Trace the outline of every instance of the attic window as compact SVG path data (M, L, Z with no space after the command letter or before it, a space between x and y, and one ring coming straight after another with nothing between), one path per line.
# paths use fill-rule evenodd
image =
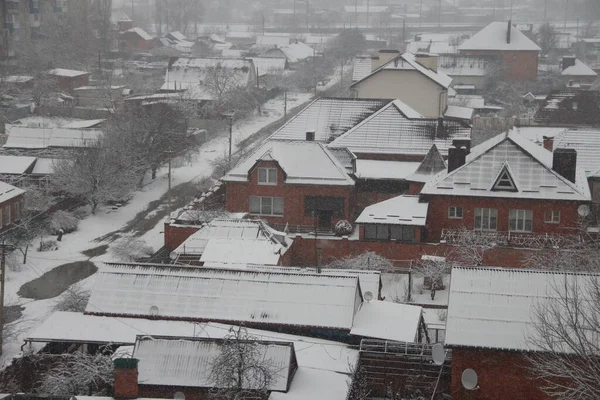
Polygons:
M517 192L518 190L511 175L506 165L505 165L501 171L497 179L492 188L492 191L504 191Z

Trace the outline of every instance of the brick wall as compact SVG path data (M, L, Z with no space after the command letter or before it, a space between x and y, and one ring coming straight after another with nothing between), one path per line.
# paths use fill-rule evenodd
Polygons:
M17 208L22 212L24 205L24 195L21 195L14 198L4 202L0 204L0 232L7 230L10 226L12 224L20 220L20 213L21 212L17 213ZM10 221L6 220L7 216L5 211L6 207L10 207ZM17 203L19 206L17 207Z
M475 208L497 208L498 214L497 231L509 231L509 209L533 210L533 220L532 233L552 233L561 234L576 233L579 218L577 210L581 202L517 199L501 199L454 196L430 196L427 222L427 235L426 240L436 242L440 240L442 229L459 229L464 228L473 229ZM560 211L560 224L544 223L545 211ZM463 207L463 219L448 219L448 209L451 206Z
M178 247L191 235L199 230L200 226L194 226L172 225L168 223L165 223L164 228L164 246L172 250Z
M207 388L182 387L174 386L163 386L143 385L139 385L139 398L150 398L173 399L175 393L180 392L185 395L185 400L206 400L210 398Z
M473 55L500 56L503 64L506 69L506 74L505 78L511 80L532 80L537 77L538 65L538 52L532 51L508 51L471 50L467 51L461 51L462 54Z
M541 382L535 381L527 369L528 361L523 357L524 353L487 350L454 349L452 355L452 374L451 383L453 400L495 400L500 399L523 400L545 400L550 398L539 390ZM462 387L461 380L462 373L467 367L477 371L479 389L472 391L468 391Z
M115 383L114 384L114 397L121 399L134 399L139 397L138 382L138 372L137 368L119 368L115 367L114 372Z
M80 87L89 85L89 74L79 76L75 77L65 77L61 76L57 77L57 84L60 89L68 93L72 94L74 89Z

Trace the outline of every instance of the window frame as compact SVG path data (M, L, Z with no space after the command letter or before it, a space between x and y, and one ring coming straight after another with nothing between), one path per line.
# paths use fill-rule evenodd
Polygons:
M524 233L529 233L533 231L533 211L524 209L509 209L509 222L508 226L509 232ZM529 221L529 231L527 228L527 221ZM515 221L513 230L513 220ZM519 225L523 226L520 229Z
M364 240L384 242L392 242L415 243L415 233L416 227L409 225L381 224L367 223L369 224L364 224ZM401 237L400 239L392 237L392 229L395 227L400 230ZM379 235L385 232L385 238Z
M546 210L544 213L544 222L548 224L560 224L560 211L556 210ZM554 216L555 216L559 217L555 220ZM550 215L550 218L547 217Z
M11 223L12 217L12 213L11 206L10 204L4 207L3 217L6 217L6 224L3 225L5 226L9 226Z
M474 221L474 230L483 231L497 231L498 227L498 210L495 208L489 208L479 207L475 208ZM484 223L483 225L484 220L488 220L487 221L488 228L484 228ZM494 226L495 227L491 228L491 222L494 218ZM480 226L477 226L477 219L480 218ZM483 214L487 213L487 217Z
M275 186L277 185L277 168L267 167L259 167L258 170L257 177L257 181L259 185ZM261 172L263 172L264 170L264 176L265 180L261 182ZM274 174L274 181L271 180L271 172L275 173Z
M463 207L459 206L449 206L448 209L448 219L463 219L464 215L464 212ZM460 209L460 215L459 217L458 212ZM454 211L454 216L452 212L452 211Z
M284 213L284 197L266 196L249 196L249 201L248 206L249 214L254 215L266 216L275 217L283 217ZM258 199L258 212L254 212L252 209L252 199ZM262 212L266 207L270 207L270 213ZM263 204L264 199L269 199L270 205ZM281 208L281 214L275 212L276 208ZM276 207L276 201L280 201L280 207L278 203L277 207Z

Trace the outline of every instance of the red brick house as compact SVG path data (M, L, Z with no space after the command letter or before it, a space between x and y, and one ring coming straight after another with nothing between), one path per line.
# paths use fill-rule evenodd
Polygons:
M265 220L276 229L283 229L287 226L294 226L311 230L316 226L320 229L330 231L338 221L350 218L353 202L354 182L338 159L322 144L314 141L314 132L307 132L307 141L292 141L270 140L237 165L222 179L226 185L226 209L230 212L245 212Z
M497 56L505 70L505 79L520 81L536 79L538 72L538 60L540 51L540 47L519 30L512 25L511 20L507 23L501 22L493 22L474 35L469 39L459 46L459 54L483 56Z
M84 71L80 71L60 68L49 70L48 74L56 79L56 83L59 89L68 93L73 93L73 90L77 88L89 85L89 81L90 73Z
M10 228L13 224L21 219L21 215L24 205L24 196L25 190L13 186L4 182L0 182L0 233Z
M136 51L141 52L150 50L154 44L154 39L144 30L138 27L135 27L120 33L119 42L119 47L121 51Z
M583 170L577 168L577 152L572 149L556 149L553 153L515 133L499 135L473 148L455 147L449 149L448 169L426 183L421 191L421 197L429 202L427 240L431 242L442 239L451 240L452 235L465 229L489 233L501 244L510 244L511 240L518 240L527 236L576 234L579 227L578 207L591 202L590 190Z

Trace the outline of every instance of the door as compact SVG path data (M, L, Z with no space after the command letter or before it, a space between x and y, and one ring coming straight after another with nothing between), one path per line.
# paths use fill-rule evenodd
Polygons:
M333 211L331 210L319 210L317 211L318 221L318 229L327 230L331 230L332 224Z

